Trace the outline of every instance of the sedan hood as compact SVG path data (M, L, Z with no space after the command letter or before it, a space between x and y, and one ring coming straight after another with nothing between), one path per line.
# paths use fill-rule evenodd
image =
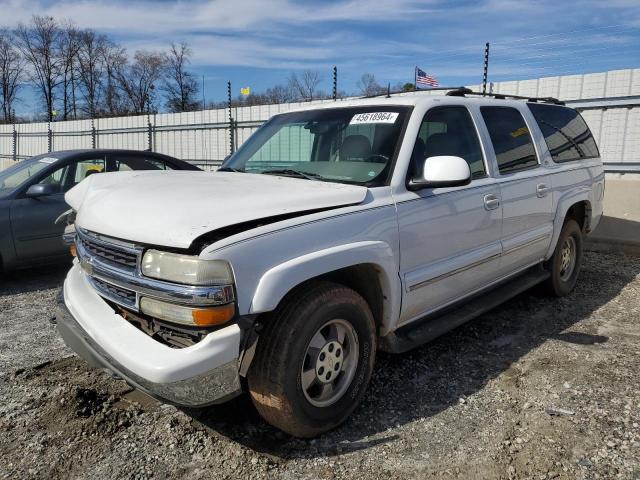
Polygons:
M76 223L79 227L109 236L139 243L180 248L188 248L197 237L223 227L263 218L361 203L368 192L366 187L269 175L227 172L155 171L104 173L92 175L67 192L64 199L77 212Z

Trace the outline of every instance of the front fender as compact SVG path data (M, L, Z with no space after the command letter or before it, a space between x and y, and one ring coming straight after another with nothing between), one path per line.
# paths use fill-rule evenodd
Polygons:
M352 266L363 264L372 264L379 268L379 277L384 299L384 316L381 328L381 334L385 333L389 327L393 318L399 318L401 289L396 265L392 248L386 243L379 241L363 241L354 243L336 246L303 255L289 260L266 271L259 281L251 303L250 312L255 314L274 310L287 293L305 281L333 271Z
M549 259L553 254L568 211L574 204L581 202L586 202L588 210L591 211L591 195L592 189L588 186L580 186L563 193L558 202L554 219L553 232L552 240L545 256L545 260Z

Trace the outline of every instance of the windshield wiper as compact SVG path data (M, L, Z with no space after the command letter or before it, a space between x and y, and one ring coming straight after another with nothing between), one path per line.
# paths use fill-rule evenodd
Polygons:
M245 173L245 170L243 170L231 167L221 167L216 170L219 172L230 172Z
M309 180L317 180L326 181L327 179L321 175L316 173L306 172L301 171L293 169L273 169L261 172L262 174L277 175L308 179Z

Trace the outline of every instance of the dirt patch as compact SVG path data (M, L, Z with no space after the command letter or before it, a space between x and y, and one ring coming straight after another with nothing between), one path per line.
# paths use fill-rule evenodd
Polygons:
M56 289L63 275L55 273L43 284L22 276L10 288L0 287L0 361L0 474L7 478L170 478L188 476L192 478L528 478L543 479L640 478L640 258L588 252L578 288L569 298L552 299L537 291L528 292L430 344L401 356L380 354L367 398L343 427L311 441L290 438L261 421L246 396L205 411L183 411L156 402L103 373L89 368L60 343L50 322Z

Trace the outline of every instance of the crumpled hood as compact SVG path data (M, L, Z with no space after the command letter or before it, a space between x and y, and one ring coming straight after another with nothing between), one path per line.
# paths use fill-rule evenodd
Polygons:
M164 171L139 171L131 172L103 173L92 175L66 193L65 200L77 212L76 226L109 236L145 244L183 248L188 248L197 237L223 227L262 218L311 210L357 204L363 201L367 193L366 187L267 175L228 172Z

